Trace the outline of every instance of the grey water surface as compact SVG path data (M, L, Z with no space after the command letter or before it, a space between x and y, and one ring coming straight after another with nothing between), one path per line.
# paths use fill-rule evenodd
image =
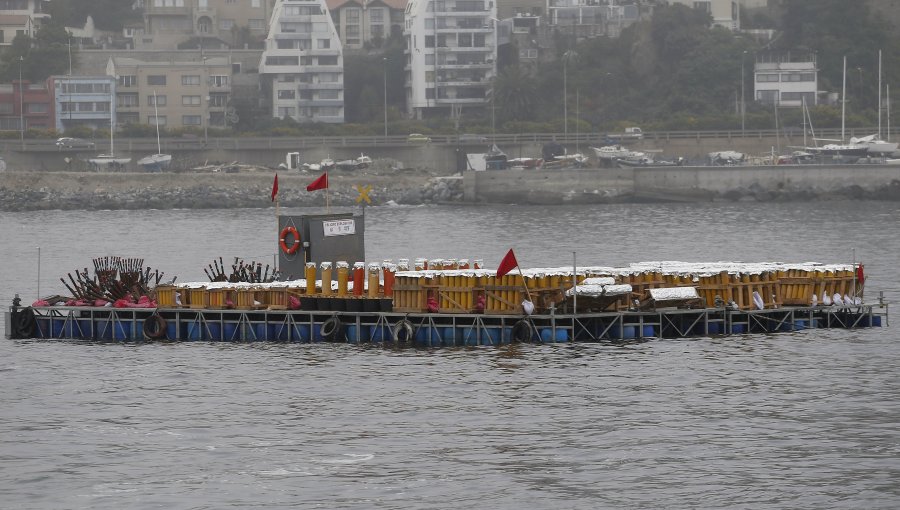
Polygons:
M0 507L20 509L283 508L421 509L696 508L896 508L900 503L900 338L895 327L858 330L824 330L626 344L526 345L425 350L393 350L372 346L260 343L102 343L0 339ZM616 265L648 260L865 262L868 299L900 299L900 204L872 202L775 204L616 205L597 207L379 207L366 210L367 258L481 258L492 268L511 247L524 267L572 265ZM27 304L40 295L66 292L58 278L102 255L137 257L181 281L204 280L202 269L216 256L271 262L277 243L274 210L65 211L0 214L0 302L6 307L17 292Z

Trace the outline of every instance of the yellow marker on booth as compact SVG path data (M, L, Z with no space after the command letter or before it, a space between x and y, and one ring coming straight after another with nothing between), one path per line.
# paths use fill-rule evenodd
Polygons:
M372 204L369 194L372 190L372 185L366 185L364 186L360 185L356 185L355 187L359 194L359 195L356 199L356 203L361 203L364 201L368 204Z

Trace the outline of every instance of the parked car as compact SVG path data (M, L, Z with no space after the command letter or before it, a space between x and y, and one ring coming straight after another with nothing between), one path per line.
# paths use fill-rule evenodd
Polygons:
M77 138L65 137L61 137L56 142L56 146L60 149L84 148L91 149L95 148L94 142Z
M623 133L607 133L605 137L609 140L615 141L638 140L642 140L644 137L643 133L640 127L626 127Z
M422 134L417 133L413 133L407 136L407 143L427 143L431 142L430 137Z
M461 143L487 143L488 139L486 136L473 134L460 134L458 140Z

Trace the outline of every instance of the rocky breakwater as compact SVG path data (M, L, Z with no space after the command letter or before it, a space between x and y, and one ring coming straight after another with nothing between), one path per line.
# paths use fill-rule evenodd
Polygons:
M13 211L46 210L91 210L106 209L117 210L193 208L198 209L272 207L271 194L275 171L264 170L242 170L232 173L130 173L0 172L0 210ZM426 203L458 201L462 199L461 180L413 170L390 170L373 172L329 172L329 203L336 206L355 206L360 195L357 186L370 188L367 194L373 206L391 203L416 205ZM324 191L308 192L305 187L320 174L293 172L281 170L279 174L279 205L289 207L324 206Z

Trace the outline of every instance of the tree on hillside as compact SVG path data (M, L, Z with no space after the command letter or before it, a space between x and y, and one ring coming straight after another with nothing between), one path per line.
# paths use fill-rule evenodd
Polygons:
M142 20L142 11L132 9L133 2L120 0L65 0L48 2L48 7L52 23L61 26L82 26L85 22L87 15L91 16L97 29L120 32L125 23Z
M533 80L525 70L518 66L507 66L495 77L493 85L493 103L490 107L495 108L494 115L502 122L508 121L531 120L534 116L538 99L537 90Z
M21 34L16 36L9 47L4 50L2 56L2 79L7 82L18 78L19 74L20 56L22 78L34 82L42 81L52 75L59 74L64 74L68 73L69 57L68 34L61 26L51 25L44 25L38 31L33 39ZM76 50L72 48L73 62L77 55Z

